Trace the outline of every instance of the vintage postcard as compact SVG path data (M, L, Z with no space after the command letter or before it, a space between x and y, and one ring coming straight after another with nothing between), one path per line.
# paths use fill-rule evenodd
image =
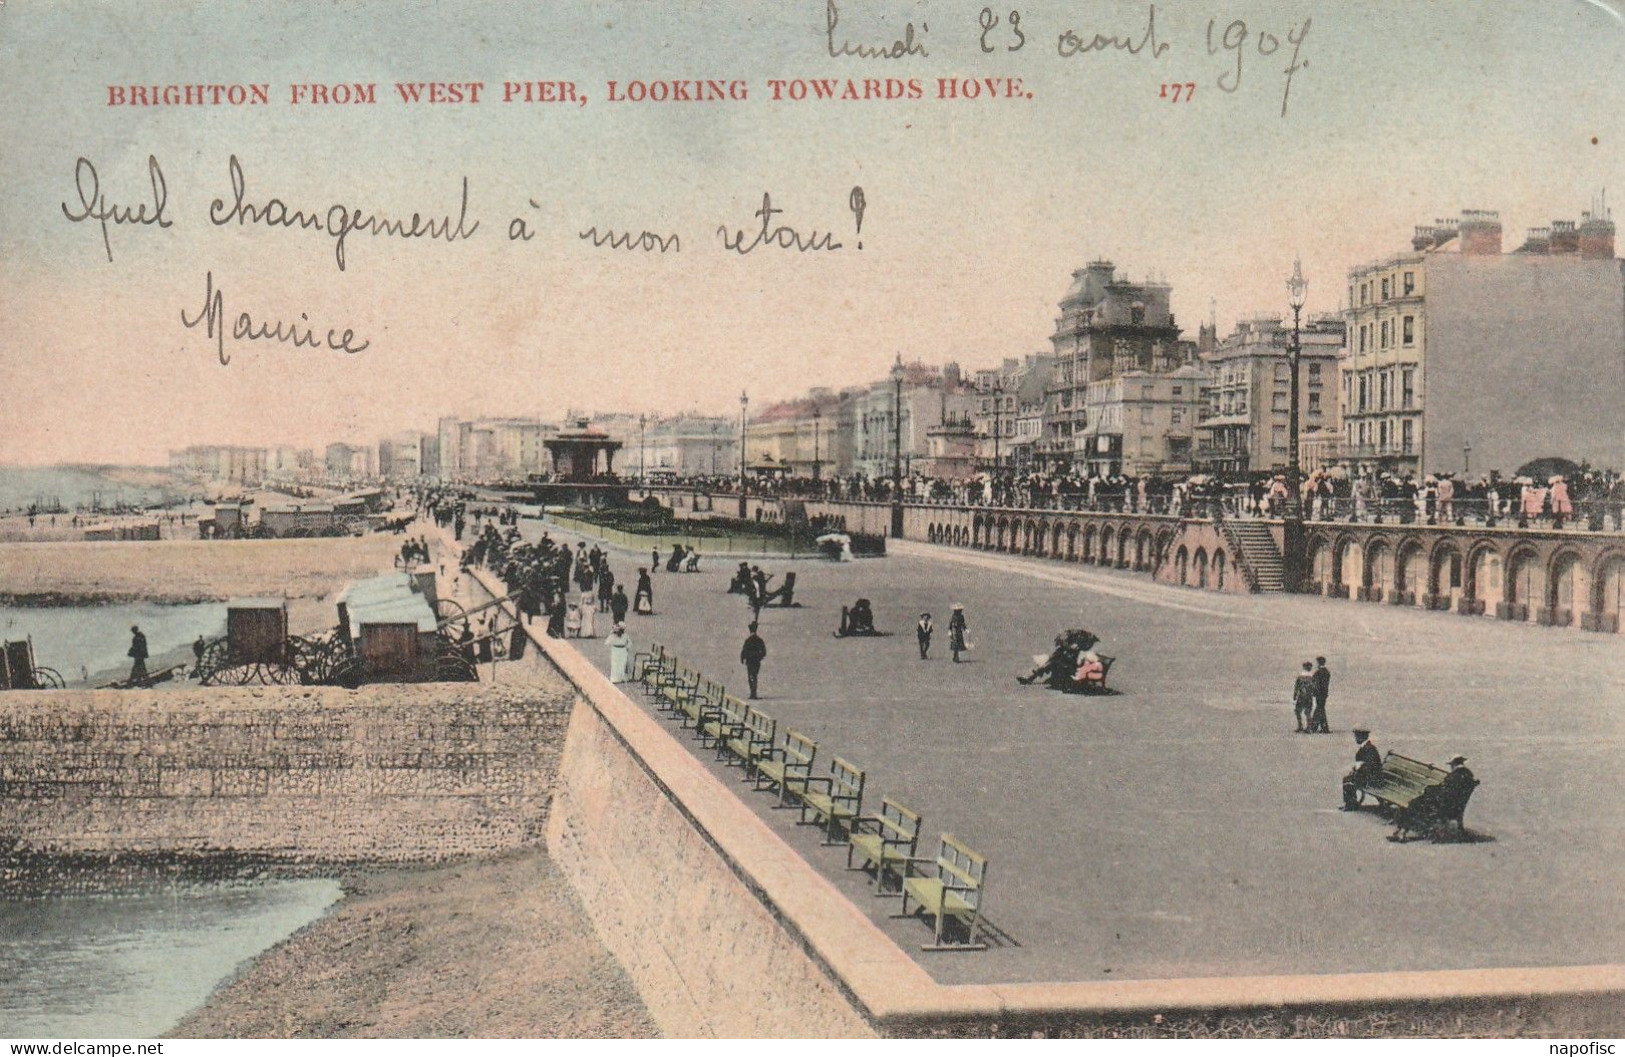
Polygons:
M1611 209L1625 189L1625 9L1618 0L726 0L139 2L0 2L0 921L0 1034L20 1039L673 1037L1546 1037L1588 1054L1625 1029L1625 804L1616 775L1625 737L1625 261Z

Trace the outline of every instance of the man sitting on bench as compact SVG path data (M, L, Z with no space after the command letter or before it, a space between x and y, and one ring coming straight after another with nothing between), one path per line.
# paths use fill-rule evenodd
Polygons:
M861 597L849 608L842 606L842 622L840 628L836 633L836 637L861 636L872 636L877 634L870 600Z
M1450 771L1439 785L1427 787L1397 816L1395 832L1387 839L1398 842L1403 841L1410 834L1424 834L1453 819L1460 821L1467 801L1478 781L1466 764L1465 756L1457 756L1449 761Z
M1382 759L1380 751L1370 739L1370 730L1354 729L1353 734L1358 746L1355 758L1356 767L1344 777L1342 783L1343 811L1354 811L1359 809L1359 791L1382 773Z

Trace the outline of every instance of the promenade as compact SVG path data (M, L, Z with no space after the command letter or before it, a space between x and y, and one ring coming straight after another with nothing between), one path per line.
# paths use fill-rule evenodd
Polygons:
M868 769L870 805L890 794L925 815L924 853L934 852L936 834L949 830L991 859L987 914L1015 943L976 954L918 954L929 933L924 923L888 919L896 903L874 899L841 850L819 847L817 831L740 785L741 796L941 982L1011 982L1593 964L1624 961L1625 804L1614 777L1625 736L1625 658L1614 639L1511 624L1441 620L1435 614L1296 596L1234 596L1164 587L1129 573L897 542L887 560L783 565L797 570L799 609L763 611L761 631L769 646L760 707L821 743L820 759L838 754ZM1462 752L1483 782L1467 813L1472 843L1392 845L1379 818L1339 812L1338 780L1353 756L1352 725L1371 727L1379 746L1440 763ZM711 561L703 573L654 576L657 616L632 619L634 645L660 642L742 695L746 681L737 656L750 612L740 597L724 594L731 568ZM1079 626L1099 633L1119 696L1081 699L1015 683L1059 628ZM1331 737L1294 735L1288 694L1296 664L1320 652L1332 662ZM834 640L840 604L871 598L884 638ZM962 666L947 660L946 627L951 602L965 603L975 649ZM919 661L911 626L922 609L931 611L940 629L930 662ZM612 569L629 586L646 555L612 551ZM575 642L601 668L608 660L601 642Z

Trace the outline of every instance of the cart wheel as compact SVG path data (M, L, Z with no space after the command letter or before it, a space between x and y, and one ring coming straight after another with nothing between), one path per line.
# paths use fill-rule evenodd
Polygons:
M65 689L65 682L60 674L54 669L47 667L35 667L32 672L35 687L39 689Z
M364 663L360 657L347 657L336 666L332 676L331 683L349 689L356 689L364 683L366 674Z
M464 607L453 599L441 598L436 601L435 612L439 630L443 636L455 641L469 628L469 618Z
M301 680L299 671L292 663L287 664L266 664L260 666L261 682L267 685L277 685L282 686L298 684Z
M198 666L199 680L202 685L221 685L229 683L229 679L225 677L229 663L227 639L218 639L208 644Z
M461 656L454 655L443 655L437 660L436 669L437 681L464 682L478 682L477 667Z

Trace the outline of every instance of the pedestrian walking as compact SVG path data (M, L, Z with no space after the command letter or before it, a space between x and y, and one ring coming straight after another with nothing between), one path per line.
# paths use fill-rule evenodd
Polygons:
M641 567L638 571L638 578L633 601L633 609L637 614L649 615L653 613L652 586L649 570Z
M740 657L741 663L745 666L749 687L749 697L753 700L758 699L758 684L761 665L768 652L764 641L758 634L758 623L752 622L748 628L748 635L743 644Z
M960 662L960 654L970 648L967 639L968 625L965 617L963 604L955 603L952 607L952 613L949 626L950 642L949 646L954 664Z
M606 612L610 610L615 588L615 579L606 562L602 564L600 574L598 578L598 607L600 612Z
M1314 702L1314 688L1313 666L1311 662L1305 661L1295 679L1292 694L1293 706L1297 733L1312 733L1312 714Z
M591 589L583 589L580 598L580 625L579 636L583 638L596 638L596 605Z
M660 552L658 546L652 548L650 570L658 571L660 564Z
M1311 733L1330 733L1326 711L1331 675L1325 657L1317 656L1315 660L1316 667L1312 675L1313 687L1314 708L1309 725Z
M612 683L621 684L629 681L630 642L623 623L614 623L611 633L605 640L609 656L609 678Z
M132 639L127 654L133 661L129 681L132 686L144 685L148 677L146 664L149 654L146 636L140 631L139 626L131 626Z
M922 613L916 626L916 632L920 656L920 660L927 660L934 630L934 626L929 613Z
M194 655L194 666L190 678L196 679L200 677L203 656L206 650L206 644L204 636L200 634L192 645L192 651Z

